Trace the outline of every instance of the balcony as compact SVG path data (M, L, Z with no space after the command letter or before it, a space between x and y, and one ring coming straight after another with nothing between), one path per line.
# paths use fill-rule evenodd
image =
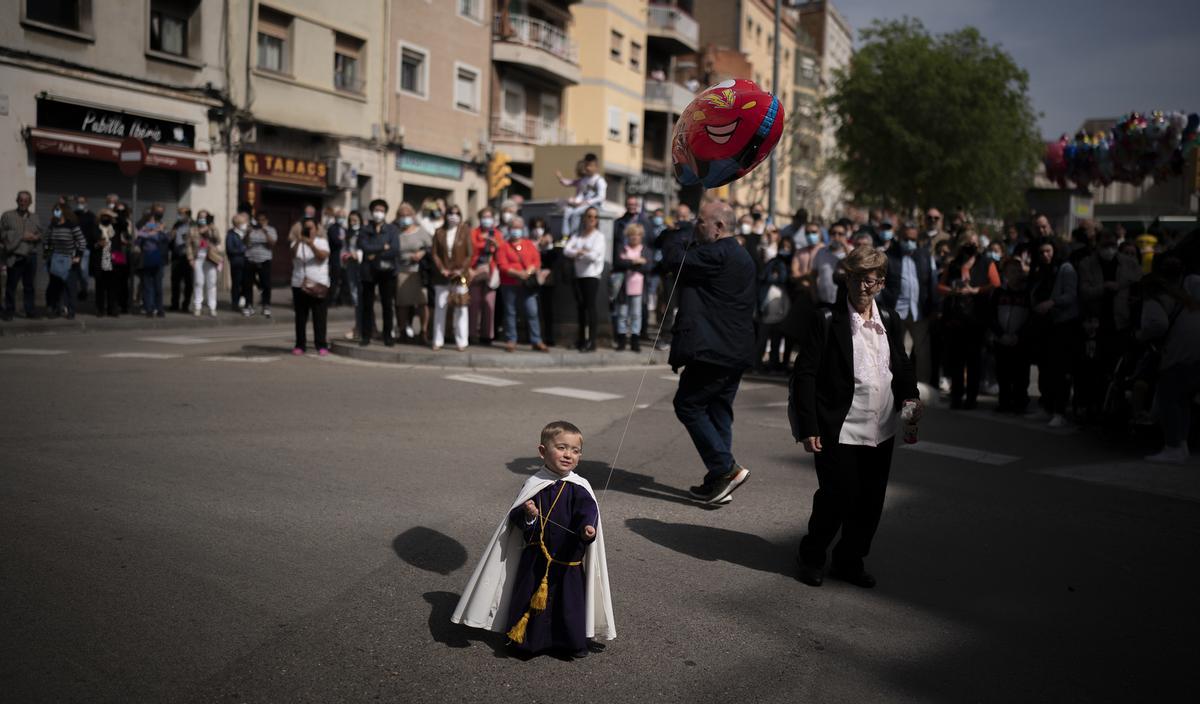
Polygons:
M491 138L493 142L505 144L504 150L514 161L528 163L533 161L533 146L571 144L575 142L573 132L555 123L547 123L536 117L516 117L505 115L492 117L491 124Z
M686 12L676 7L669 5L651 3L648 11L647 34L649 40L663 45L664 49L672 54L694 53L699 51L699 29L697 21Z
M497 13L494 17L493 32L493 60L518 66L527 71L560 86L577 85L581 79L577 44L568 37L564 28L522 15Z
M648 77L645 82L645 110L652 111L679 114L684 110L694 97L694 93L686 87L677 82L666 80L658 80Z

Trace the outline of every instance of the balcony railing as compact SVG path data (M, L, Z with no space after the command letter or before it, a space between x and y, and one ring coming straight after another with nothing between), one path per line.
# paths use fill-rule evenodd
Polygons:
M652 4L649 6L648 21L649 31L674 32L689 40L691 44L697 45L699 41L699 30L697 21L679 8L667 5Z
M578 51L577 44L569 38L563 28L524 15L508 14L508 29L504 27L503 15L498 13L494 16L493 33L498 40L517 43L522 45L540 49L571 63L578 64Z
M665 80L656 80L648 77L645 83L645 99L648 104L657 105L665 104L674 112L681 112L694 97L694 92L687 87L677 82ZM698 89L700 84L696 84Z
M527 117L523 118L501 115L492 117L491 128L491 135L494 140L523 142L527 144L540 145L568 144L574 142L573 132L563 128L555 123L546 123L542 119L534 117Z

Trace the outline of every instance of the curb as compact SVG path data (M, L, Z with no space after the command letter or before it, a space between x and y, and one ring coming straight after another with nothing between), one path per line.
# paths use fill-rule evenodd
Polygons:
M97 318L91 314L78 314L75 320L58 319L29 322L0 322L0 338L65 333L90 333L122 331L201 329L244 326L265 327L281 325L292 326L294 322L294 312L286 308L276 310L271 320L258 315L248 318L229 310L220 310L216 319L204 315L198 319L190 314L170 313L164 318L149 318L136 314L126 314L119 318ZM329 312L328 322L354 322L353 310L339 310Z
M577 369L666 367L666 352L655 352L648 360L644 356L605 350L587 354L565 349L553 349L548 353L540 353L524 350L508 353L501 348L470 347L461 353L451 346L438 351L412 345L399 345L389 348L377 342L365 348L347 341L331 341L331 352L336 355L363 361L411 366L484 369Z

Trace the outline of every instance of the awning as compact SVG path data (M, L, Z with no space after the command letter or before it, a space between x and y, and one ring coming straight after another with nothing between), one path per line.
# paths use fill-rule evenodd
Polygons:
M34 152L113 162L117 163L120 140L57 129L33 127L29 129L29 140ZM156 144L150 146L145 163L147 167L195 173L206 173L211 170L208 154L180 147L170 147Z

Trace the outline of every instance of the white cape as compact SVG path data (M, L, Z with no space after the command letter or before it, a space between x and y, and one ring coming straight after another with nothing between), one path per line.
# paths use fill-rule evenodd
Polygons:
M560 478L583 487L595 501L595 495L588 481L574 473L562 478L543 467L527 480L487 546L451 618L452 622L496 632L506 632L512 591L523 547L522 531L510 529L509 513ZM615 639L616 634L601 521L597 520L595 541L587 548L584 560L586 607L586 636L590 638L602 637L607 640Z

